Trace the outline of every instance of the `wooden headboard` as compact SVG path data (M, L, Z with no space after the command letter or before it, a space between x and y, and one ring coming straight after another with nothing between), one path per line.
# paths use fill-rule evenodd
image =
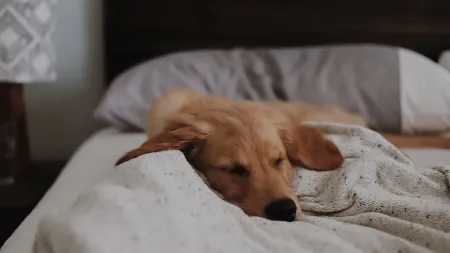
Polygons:
M328 0L105 0L105 30L105 62L107 83L124 70L138 63L169 52L192 49L211 48L304 46L326 44L368 42L395 45L413 49L435 60L443 50L450 49L450 0L444 0Z

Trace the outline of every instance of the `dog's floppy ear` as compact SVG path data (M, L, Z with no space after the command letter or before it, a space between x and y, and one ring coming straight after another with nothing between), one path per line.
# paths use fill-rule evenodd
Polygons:
M306 166L309 169L322 171L335 169L342 165L344 160L339 150L331 141L327 140L320 130L309 126L297 126L288 131L284 131L284 135L282 137L285 144L288 155L291 160L299 162Z
M120 164L145 154L155 152L169 150L181 150L186 155L192 155L199 147L204 139L206 139L209 129L207 124L203 122L197 122L192 124L181 121L171 123L165 131L151 138L145 142L138 148L126 153L125 155L116 162L116 166Z

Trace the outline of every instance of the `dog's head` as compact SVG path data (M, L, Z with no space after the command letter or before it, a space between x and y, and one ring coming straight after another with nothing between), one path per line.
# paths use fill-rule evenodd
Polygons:
M291 187L290 179L294 164L298 162L311 169L320 170L330 170L338 167L342 164L343 159L337 147L331 142L326 139L320 131L312 127L300 126L290 123L277 124L269 117L254 116L251 111L229 107L215 110L205 110L201 113L185 113L178 115L171 120L164 131L150 139L137 149L129 152L117 162L119 164L146 153L168 150L181 150L195 167L204 174L211 186L223 195L226 200L238 206L249 215L264 217L274 220L292 221L300 211L298 207L297 199Z

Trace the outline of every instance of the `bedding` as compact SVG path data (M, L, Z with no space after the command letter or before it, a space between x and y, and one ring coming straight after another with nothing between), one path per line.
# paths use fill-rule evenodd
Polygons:
M350 44L292 48L276 48L217 50L206 50L177 52L159 57L130 68L114 80L95 112L96 118L112 126L125 130L145 130L147 113L151 103L168 89L183 85L202 93L212 93L231 98L261 100L300 100L315 104L330 104L337 105L359 114L372 126L380 130L408 133L441 131L450 129L450 73L438 64L415 52L403 48L372 44Z
M239 208L227 203L207 187L179 151L167 151L144 155L125 163L110 171L104 179L85 189L73 205L64 204L44 216L37 231L34 253L73 252L196 252L349 252L447 252L450 247L450 199L449 194L450 166L434 161L434 166L420 172L416 171L414 163L378 134L367 129L337 124L314 124L322 129L340 148L346 160L342 167L334 171L320 172L301 169L293 178L293 186L301 201L301 207L308 215L299 222L290 223L271 221L262 218L246 216ZM96 170L97 164L91 164L88 170Z
M124 153L136 147L145 141L145 134L141 133L124 133L111 128L107 128L96 133L88 139L84 143L73 156L55 183L41 201L10 238L2 247L0 253L30 253L32 248L37 225L42 216L50 211L68 207L72 205L78 197L81 192L88 188L93 184L107 176L113 170L113 165L118 157ZM450 164L450 151L437 149L404 149L402 150L414 163L416 169L427 169L438 163L445 163Z

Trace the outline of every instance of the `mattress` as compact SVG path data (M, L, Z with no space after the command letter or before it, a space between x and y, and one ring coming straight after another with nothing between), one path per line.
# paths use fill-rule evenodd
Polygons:
M14 253L21 252L26 253L31 252L36 228L39 221L43 214L50 212L56 207L66 207L71 205L76 199L81 191L90 186L103 177L110 170L114 168L115 161L124 153L134 148L142 143L145 139L145 134L141 133L123 133L113 129L109 128L99 131L84 142L70 160L56 181L30 215L26 218L0 250L1 253ZM434 149L403 149L404 153L412 159L416 164L418 168L424 168L435 165L437 161L444 163L450 163L450 151Z

